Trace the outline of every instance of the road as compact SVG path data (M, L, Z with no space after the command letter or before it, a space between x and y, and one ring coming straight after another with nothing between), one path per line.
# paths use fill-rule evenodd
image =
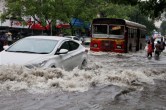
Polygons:
M144 50L136 53L120 54L119 53L89 52L87 69L83 70L80 70L76 68L72 71L65 71L57 68L55 69L37 69L29 70L25 68L21 67L13 66L5 67L1 68L0 75L0 106L1 110L166 110L166 52L164 51L161 55L159 60L155 60L154 57L151 59L146 58L146 54Z

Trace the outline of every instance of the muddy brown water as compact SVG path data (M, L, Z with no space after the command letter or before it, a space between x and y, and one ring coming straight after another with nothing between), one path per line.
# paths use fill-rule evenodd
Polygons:
M166 110L166 54L164 53L157 62L155 59L150 59L150 60L145 57L145 53L125 54L119 54L99 53L95 54L90 52L89 57L89 62L88 67L84 70L75 70L68 72L61 70L24 70L24 68L17 68L15 67L3 69L1 67L0 76L0 110Z
M166 110L166 81L159 80L155 80L155 85L149 85L145 84L143 85L144 89L141 91L134 91L136 90L130 88L126 88L110 85L108 85L104 87L97 87L85 92L64 92L60 91L52 94L32 94L28 93L25 91L14 92L6 94L7 93L1 93L0 98L0 109L3 110Z

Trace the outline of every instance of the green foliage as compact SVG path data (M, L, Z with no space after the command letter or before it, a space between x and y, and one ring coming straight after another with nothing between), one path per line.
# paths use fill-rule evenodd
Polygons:
M109 1L115 4L119 4L130 5L137 5L137 3L141 0L107 0L105 1Z
M110 4L101 11L104 13L105 17L112 18L116 18L129 19L129 16L128 18L130 11L131 13L132 7L131 6L119 5L114 4Z
M150 18L155 19L160 19L161 15L165 10L166 12L166 0L149 0L147 1L143 1L139 3L140 8L142 13L144 13L144 14L149 16Z
M132 21L145 25L147 28L147 34L150 35L151 35L151 33L155 28L156 30L155 24L154 26L154 21L150 19L148 19L148 16L143 15L139 9L138 6L134 6L136 7L132 7L132 9L130 11L129 16L129 20Z
M160 28L161 32L162 35L166 35L166 21L163 21L161 24Z
M148 29L154 28L155 27L149 24L153 24L153 21L149 21L147 16L140 14L139 7L135 4L140 3L140 7L146 7L140 9L146 9L146 8L150 2L140 2L141 1L139 0L6 0L7 4L6 5L8 9L6 13L2 14L1 19L5 19L7 17L9 18L13 17L21 21L22 21L25 16L33 17L35 21L40 23L44 26L46 26L46 22L48 22L48 21L53 24L56 24L56 19L60 20L64 22L70 23L72 17L82 19L82 20L91 22L92 20L93 19L97 17L98 13L101 17L118 18L126 19L138 22L144 24L149 25ZM148 11L150 12L146 15L152 14L153 11ZM166 0L158 0L163 2ZM154 0L148 0L151 1L156 1ZM141 4L144 3L146 4Z

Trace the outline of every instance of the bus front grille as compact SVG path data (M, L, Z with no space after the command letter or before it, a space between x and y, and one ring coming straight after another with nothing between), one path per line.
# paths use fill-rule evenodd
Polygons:
M113 41L107 41L103 40L101 43L101 49L104 51L112 51L113 49Z

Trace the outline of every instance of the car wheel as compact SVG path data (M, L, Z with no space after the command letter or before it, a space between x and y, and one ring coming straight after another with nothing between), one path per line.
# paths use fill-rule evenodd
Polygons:
M87 65L87 61L85 60L84 60L81 65L81 68L79 69L85 69Z

